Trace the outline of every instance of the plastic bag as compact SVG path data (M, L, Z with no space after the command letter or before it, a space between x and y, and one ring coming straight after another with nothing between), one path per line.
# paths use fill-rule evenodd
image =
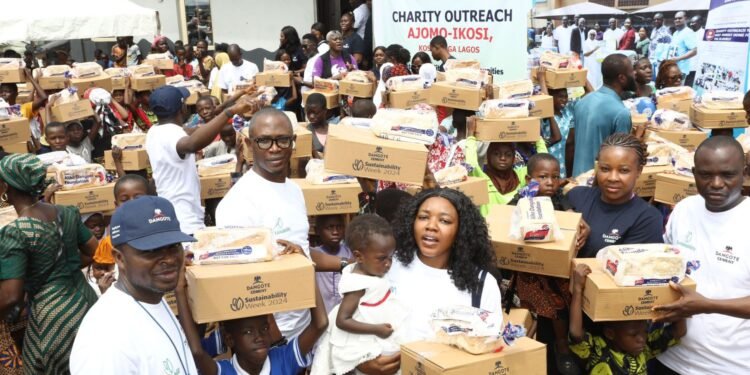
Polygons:
M502 334L502 315L478 308L467 306L449 306L436 309L431 315L431 325L437 342L455 346L467 352L474 354L481 354L495 351L503 347L504 342Z
M653 101L650 97L640 97L623 101L623 103L630 112L632 117L636 118L640 116L650 120L656 111L656 107Z
M683 176L690 177L694 177L693 173L694 163L694 152L687 153L681 154L674 158L674 169L675 173Z
M471 68L454 68L445 72L445 82L453 84L457 86L478 89L484 86L489 80L488 71Z
M419 75L409 75L405 76L391 77L386 83L387 91L405 91L420 90L426 88L426 81Z
M189 244L188 248L194 255L194 261L196 265L219 264L237 264L270 261L279 254L279 249L271 231L266 228L222 228L208 227L196 231L193 235L197 242Z
M655 95L657 99L657 103L660 101L670 101L689 100L693 100L695 96L695 91L691 87L685 86L680 86L678 87L669 87L661 89L656 91Z
M107 184L107 173L103 166L96 164L86 164L84 165L71 166L57 165L55 173L56 182L61 185L63 190L71 190L101 186Z
M72 77L77 78L85 78L96 77L102 75L103 71L102 66L95 62L83 62L81 63L74 63L71 72Z
M439 124L434 111L430 110L409 110L388 108L379 110L372 119L372 124L371 128L375 134L379 137L395 140L429 145L433 143L437 134Z
M136 77L142 77L155 75L155 71L153 65L142 64L141 65L131 66L127 68L131 76Z
M357 179L352 176L330 173L325 172L324 161L320 159L311 159L306 165L305 169L306 173L306 180L314 185L342 184L351 183L357 183Z
M646 166L669 165L673 165L674 159L679 155L688 153L688 150L661 137L652 131L646 140L647 150Z
M689 130L692 126L689 116L685 114L671 110L665 109L659 109L654 114L652 118L652 124L655 128L665 130Z
M525 118L529 116L529 112L530 102L525 99L494 99L484 101L479 108L480 117L487 119Z
M631 244L627 245L614 245L606 247L598 252L596 258L606 273L610 275L617 286L631 286L664 285L670 282L678 283L684 279L686 272L687 262L681 249L675 246L667 244Z
M371 82L368 76L365 71L356 70L354 71L348 72L344 78L342 78L342 81L352 82L365 83L371 83Z
M567 69L571 67L570 61L570 57L566 55L561 54L550 51L544 51L540 57L540 66L542 66L552 70L556 70Z
M743 110L743 104L744 94L741 92L717 91L712 91L710 92L704 92L700 98L699 102L706 108L716 110Z
M513 239L528 242L554 242L562 239L563 235L556 219L554 206L550 197L525 197L520 199L513 211L509 236Z
M235 171L237 159L235 154L226 154L199 160L197 163L198 172L199 176L203 177L221 175L228 175Z
M527 79L498 83L498 95L495 99L526 99L533 95L534 88L533 81Z
M448 167L444 168L434 173L434 177L436 181L439 186L443 186L457 183L465 181L468 177L468 172L466 168L462 165L455 165Z
M146 133L128 133L124 134L118 134L112 136L112 145L124 150L128 150L141 149L145 147L146 137Z

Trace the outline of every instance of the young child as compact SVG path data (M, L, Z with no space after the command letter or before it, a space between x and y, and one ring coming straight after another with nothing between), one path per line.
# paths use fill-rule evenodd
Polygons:
M339 257L343 259L351 259L353 256L351 251L343 240L343 236L345 232L345 224L344 215L321 215L315 217L315 232L320 241L320 246L312 247L310 251L320 252ZM331 310L341 302L341 296L339 293L339 284L342 276L340 272L316 272L316 280L325 304L326 313L330 313Z
M356 99L352 107L352 117L361 118L373 118L377 111L376 107L372 100L368 99Z
M42 146L36 154L43 154L56 151L67 151L67 148L69 140L64 123L56 122L49 122L44 129L45 136L48 146Z
M185 80L190 80L193 76L193 68L189 61L186 60L187 54L185 47L176 47L175 50L176 59L177 61L173 68L174 75L182 75Z
M84 214L81 217L84 224L91 232L97 240L97 241L101 241L105 234L106 230L106 226L103 214L99 212L96 213Z
M93 121L93 126L87 133L81 123L77 121L73 121L66 125L66 133L68 140L67 151L72 154L78 155L89 163L92 163L92 153L94 150L94 146L93 141L98 137L99 121Z
M295 109L299 107L298 98L298 94L296 89L296 85L291 85L291 87L276 87L277 93L276 97L272 101L272 105L279 110L296 112ZM291 70L292 59L287 51L280 49L276 52L275 60L283 62Z
M116 208L128 201L145 195L149 195L150 190L148 180L140 175L134 174L125 174L118 179L114 186L114 195ZM100 241L95 254L100 254L108 259L112 257L112 251L111 236L106 234Z
M571 350L585 362L585 374L614 374L643 375L647 374L647 362L669 348L679 343L680 338L686 334L687 327L685 318L670 325L649 331L649 322L645 320L614 322L602 324L602 335L596 335L585 331L583 327L582 297L586 278L591 270L586 264L579 264L575 269L571 278L573 296L570 308L570 321L569 332L571 343Z
M314 93L309 96L305 105L305 110L308 122L308 126L307 129L313 133L312 142L313 140L313 150L316 157L317 157L324 152L327 136L329 124L327 118L327 106L325 97L322 94Z
M94 255L93 262L88 268L86 272L86 277L89 283L99 297L100 296L107 291L116 280L116 272L115 261L111 254L106 254L98 248Z
M236 154L237 134L232 124L225 124L219 134L220 140L212 143L203 150L203 156L206 158L222 155L231 154Z
M150 96L150 91L141 91L134 94L134 100L130 101L129 105L134 118L134 125L133 130L138 129L138 131L144 133L151 129L149 128L158 122L156 115L151 111L149 102Z
M196 103L196 113L192 115L188 121L185 125L186 128L195 128L207 123L215 117L215 109L216 107L215 98L211 96L201 96Z
M359 364L383 354L388 355L399 351L400 342L397 328L407 315L404 308L392 295L390 284L384 276L390 269L395 248L395 240L390 224L381 217L371 214L364 214L353 219L346 231L346 242L353 251L356 262L344 268L338 290L343 296L342 303L329 314L329 319L335 319L335 325L332 325L322 339L313 364L312 374L345 374L355 369Z

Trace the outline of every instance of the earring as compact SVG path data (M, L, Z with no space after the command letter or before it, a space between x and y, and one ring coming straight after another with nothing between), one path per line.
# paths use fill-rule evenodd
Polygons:
M0 195L0 201L4 203L7 203L8 199L7 193L2 193L4 194Z

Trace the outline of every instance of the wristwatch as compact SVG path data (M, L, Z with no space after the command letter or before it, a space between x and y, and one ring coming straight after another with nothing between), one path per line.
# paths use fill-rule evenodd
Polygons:
M341 268L339 272L343 272L343 270L349 263L347 259L343 258L341 258L340 265L341 263Z

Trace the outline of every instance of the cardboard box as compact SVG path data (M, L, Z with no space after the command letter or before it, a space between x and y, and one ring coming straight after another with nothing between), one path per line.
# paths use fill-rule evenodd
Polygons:
M468 196L475 205L479 206L484 205L489 203L488 188L487 181L481 178L475 177L468 177L466 181L461 182L444 186L444 187L457 190Z
M698 193L694 177L689 177L672 173L660 173L655 176L656 183L654 199L655 201L666 204L675 205L688 196L697 195Z
M457 86L444 82L436 82L429 90L429 104L432 105L476 111L482 103L483 99L484 90L465 87Z
M204 177L199 177L201 192L201 199L223 198L231 188L231 178L229 174L225 175L219 175Z
M588 70L584 69L556 70L547 69L545 73L545 80L548 88L557 89L577 87L581 87L585 86ZM537 75L538 68L533 68L530 75L533 82L538 84Z
M164 294L164 298L171 311L172 311L175 316L178 316L178 309L177 304L176 295L174 291L169 291Z
M339 84L339 94L362 98L373 98L375 90L376 87L374 83L368 83L354 82L342 80Z
M310 90L302 93L302 98L303 104L306 104L308 98L311 94L315 93L319 93L323 95L326 99L326 103L327 109L330 109L339 107L339 94L337 93L323 92L315 90Z
M556 218L563 235L563 239L558 241L543 243L528 243L521 240L511 239L509 235L514 206L500 205L491 206L490 212L486 219L489 226L490 236L497 258L499 268L563 278L570 278L570 262L575 254L575 239L582 216L580 213L555 211Z
M80 119L84 119L95 115L91 106L91 102L87 99L82 99L74 102L56 105L52 105L51 112L52 121L62 122L66 122Z
M65 84L66 78L63 76L56 76L52 77L37 77L37 81L40 87L44 90L60 90L65 88Z
M130 82L131 88L135 91L151 91L159 87L166 85L166 77L163 75L150 75L152 76L136 77L130 77Z
M0 146L6 153L20 154L24 154L29 153L27 143L25 142L18 142L20 143L16 143L8 144Z
M144 59L142 63L145 64L150 65L156 68L163 70L173 70L174 68L174 61L170 59Z
M208 265L187 267L186 273L188 296L193 318L198 323L215 322L261 315L278 312L311 308L315 306L314 278L315 276L313 263L302 254L283 255L275 260L267 262L231 265Z
M125 171L136 171L148 169L150 166L148 154L145 148L141 149L131 150L122 150L122 166ZM104 151L104 165L106 170L116 170L115 164L113 159L111 150Z
M68 205L78 207L81 213L91 213L109 211L115 209L114 182L106 185L96 187L54 192L54 196L55 204L60 205Z
M17 67L11 68L6 67L4 68L0 68L0 83L21 83L26 81L26 77L24 68Z
M534 107L530 110L529 114L531 117L546 118L554 117L554 108L553 97L548 95L534 95L529 98L530 101L534 103Z
M744 128L748 127L746 119L746 114L744 110L715 110L709 109L693 104L690 108L689 112L691 121L697 126L707 129L738 128Z
M400 369L402 375L453 375L486 374L498 375L507 374L540 375L546 375L546 346L530 338L524 337L516 340L512 346L506 347L498 353L490 353L479 355L474 355L448 345L433 342L421 341L406 344L401 346L401 365Z
M662 99L657 101L657 109L667 109L676 111L685 114L690 114L690 108L693 103L693 99L673 100L666 100Z
M656 186L656 176L660 173L672 172L675 169L670 165L665 166L645 166L640 176L636 182L636 185L634 191L639 197L654 197Z
M527 118L499 119L476 119L476 129L475 136L477 140L488 142L537 142L541 136L541 125L540 118L536 117L529 117Z
M292 181L299 185L303 193L308 216L355 213L359 212L359 194L363 191L358 183L319 185L314 185L304 179L293 179Z
M71 78L71 85L75 87L78 91L79 95L82 97L85 92L90 88L95 87L104 89L110 93L113 91L112 80L109 76L103 73L99 76L87 78Z
M32 138L28 119L22 117L20 118L13 118L4 121L0 121L0 146L17 144L22 142L24 143Z
M299 158L292 158L290 161L290 168L289 177L295 179L304 179L306 176L306 172L305 168L307 164L311 158L309 157L301 157Z
M112 86L112 90L123 90L127 89L130 85L130 79L127 77L109 77L111 78Z
M376 137L371 130L355 128L343 125L329 127L325 156L325 168L329 171L342 174L388 181L421 185L423 182L427 157L427 149L424 145L405 142L400 142Z
M388 92L388 104L390 108L408 109L418 104L427 104L429 101L430 95L429 97L430 89L421 89L423 90L400 91Z
M646 137L652 132L661 137L669 141L685 148L691 151L693 151L704 141L708 138L708 133L696 129L694 130L681 131L661 130L651 129L647 131Z
M575 258L572 263L574 268L581 263L589 265L592 271L587 277L583 294L583 310L594 322L607 321L647 320L655 319L658 315L652 311L653 306L669 304L676 301L681 297L680 293L673 290L668 285L656 286L621 287L616 285L612 277L606 273L596 259L592 258L584 259ZM680 284L689 289L696 290L696 283L687 276Z
M274 71L270 72L263 72L256 74L255 78L255 82L257 86L279 87L291 87L291 73L287 72Z
M649 125L650 121L647 116L643 115L635 115L631 112L631 118L632 128L641 127L645 127Z
M185 100L185 104L188 105L196 105L200 97L210 95L210 91L206 89L202 89L200 90L194 90L190 91L190 96L186 99Z
M523 326L528 333L534 324L534 318L529 310L521 308L512 308L508 314L504 314L503 320L504 324L508 322L514 324Z

